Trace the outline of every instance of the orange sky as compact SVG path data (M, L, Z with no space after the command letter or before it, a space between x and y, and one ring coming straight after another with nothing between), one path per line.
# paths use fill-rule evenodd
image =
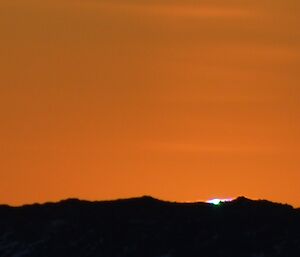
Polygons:
M294 0L94 0L0 0L0 202L16 205L26 203L52 201L70 197L89 199L114 199L148 194L159 198L180 201L203 200L214 197L226 198L242 195L252 198L265 198L300 206L300 74L300 1Z

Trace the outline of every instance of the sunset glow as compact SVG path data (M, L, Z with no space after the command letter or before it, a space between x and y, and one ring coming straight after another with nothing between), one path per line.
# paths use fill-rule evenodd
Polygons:
M300 75L300 1L290 0L216 0L212 1L174 0L163 1L153 0L71 0L2 0L0 11L0 43L0 202L16 205L35 202L55 201L71 197L92 200L112 199L149 195L157 198L182 202L192 199L209 199L213 196L245 196L256 199L268 199L300 206Z

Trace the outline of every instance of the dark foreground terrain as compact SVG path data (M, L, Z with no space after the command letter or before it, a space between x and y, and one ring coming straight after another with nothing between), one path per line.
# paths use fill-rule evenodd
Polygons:
M290 206L272 203L267 201L254 201L242 198L216 206L204 203L181 204L161 201L148 197L141 197L132 199L102 202L90 202L73 199L59 202L19 207L0 206L0 257L97 257L242 257L300 257L300 210L294 209Z

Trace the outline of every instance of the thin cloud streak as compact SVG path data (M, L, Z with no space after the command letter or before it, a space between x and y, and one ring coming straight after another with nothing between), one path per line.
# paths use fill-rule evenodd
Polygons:
M156 141L158 142L150 142L146 143L146 149L161 152L178 153L182 153L211 154L222 155L226 154L233 155L270 155L279 154L283 152L283 150L275 147L263 145L252 145L220 144L203 144L199 143L177 142L162 142Z
M185 4L146 4L124 3L92 2L87 3L94 6L94 7L110 9L111 11L132 12L141 15L160 16L172 18L187 18L192 19L196 18L200 19L211 18L222 18L231 19L242 18L244 19L253 17L258 15L252 11L248 9L236 7L218 7L206 5L202 5L198 4L197 5Z
M120 10L133 11L140 13L151 15L157 15L178 17L187 18L246 18L250 17L254 14L248 10L239 8L218 8L214 7L197 5L198 6L188 5L166 5L162 4L158 5L149 5L127 4L117 4L119 5L105 3L100 5L104 7L117 8Z

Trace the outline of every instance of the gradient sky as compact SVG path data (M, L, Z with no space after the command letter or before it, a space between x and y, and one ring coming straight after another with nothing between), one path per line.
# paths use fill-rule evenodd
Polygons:
M148 194L163 199L179 201L205 200L216 197L224 198L244 195L251 198L264 198L300 206L300 22L300 0L65 0L0 0L0 198L0 202L16 205L27 203L51 201L72 197L94 200L121 198Z

